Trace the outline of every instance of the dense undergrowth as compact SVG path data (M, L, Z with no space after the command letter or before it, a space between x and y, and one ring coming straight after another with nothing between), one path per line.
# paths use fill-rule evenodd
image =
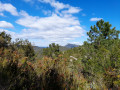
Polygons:
M2 37L0 44L1 45L0 50L0 89L3 90L63 90L68 89L66 90L72 89L76 89L80 88L81 89L86 85L86 81L82 75L76 71L75 71L70 67L69 66L70 63L65 58L64 59L62 53L61 55L57 54L58 56L53 58L44 56L41 60L37 59L35 59L35 54L32 47L31 43L26 40L25 41L23 40L17 39L16 42L12 43L11 43L10 39L12 38L4 32L1 32L0 37L1 39Z
M63 52L59 50L59 45L53 44L52 44L47 48L43 49L43 53L41 58L37 57L30 42L26 40L22 40L18 39L14 42L11 42L11 36L2 31L0 34L0 90L91 90L89 89L98 90L111 89L115 90L119 90L120 84L120 41L118 37L119 33L115 28L111 29L111 25L107 22L105 22L102 20L97 22L96 26L90 28L92 29L88 33L89 38L88 42L84 42L84 44L83 45Z

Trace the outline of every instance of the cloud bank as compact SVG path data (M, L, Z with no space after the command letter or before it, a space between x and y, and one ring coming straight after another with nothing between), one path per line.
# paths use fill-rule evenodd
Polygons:
M19 12L17 12L16 8L10 4L6 4L0 3L0 7L0 12L6 11L11 13L11 14L15 16L19 16L19 17L15 22L19 25L23 26L24 28L25 29L21 30L21 33L8 32L10 33L16 37L19 38L25 38L30 40L34 42L35 42L35 44L39 41L43 42L45 41L49 43L49 44L54 42L55 43L61 44L61 45L69 43L70 40L75 40L73 39L80 38L80 37L85 35L84 34L85 31L81 25L79 19L73 15L78 13L83 9L81 9L78 7L74 7L68 4L61 3L55 0L38 0L39 3L50 4L51 6L52 7L56 9L53 11L51 11L51 15L49 16L44 17L36 16L29 15L26 11L23 10ZM9 23L4 21L2 25L0 27L13 28L13 25ZM31 2L31 0L24 0L27 2ZM4 6L8 7L12 7L8 9ZM3 8L1 8L1 7L5 7ZM9 31L7 30L6 30L7 32ZM9 27L6 27L7 26Z

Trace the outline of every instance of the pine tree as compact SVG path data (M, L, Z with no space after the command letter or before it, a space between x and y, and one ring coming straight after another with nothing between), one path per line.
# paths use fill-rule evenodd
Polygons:
M9 43L10 45L11 40L11 36L10 35L5 33L6 32L1 32L0 35L0 47L8 47Z
M112 27L111 23L110 25L109 22L105 22L102 20L99 21L95 24L97 25L91 26L91 30L88 32L87 33L88 37L89 35L88 41L92 43L95 42L93 43L97 43L97 45L99 45L101 41L105 40L109 40L118 39L118 34L119 36L120 31L116 30L115 26L114 28L110 28Z
M48 48L43 49L43 55L50 57L56 57L60 54L59 45L57 44L54 43L50 44Z

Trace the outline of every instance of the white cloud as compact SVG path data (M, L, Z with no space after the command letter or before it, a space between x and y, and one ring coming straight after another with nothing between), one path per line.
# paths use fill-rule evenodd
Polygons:
M0 2L0 12L2 12L6 11L10 13L15 16L18 16L18 13L16 9L13 5L6 3L5 4Z
M72 16L63 16L61 17L55 14L50 15L52 16L41 18L37 16L31 16L26 13L27 12L22 11L21 14L22 15L24 16L22 17L18 20L16 21L17 23L26 27L37 29L45 30L43 29L47 27L46 31L47 30L49 30L51 28L56 28L54 29L59 28L61 27L62 28L75 25L79 26L80 24L78 20L76 20L78 19Z
M26 27L27 28L29 29L24 29L19 36L20 37L22 38L23 37L31 39L42 39L50 41L51 43L53 42L58 43L62 43L60 42L64 43L68 41L69 40L76 39L74 38L80 37L84 35L84 30L80 25L80 23L78 19L77 18L70 15L71 16L67 15L69 16L66 15L61 17L56 14L52 14L51 16L47 17L41 17L35 16L31 16L24 11L21 11L20 15L22 16L21 18L16 21L16 23Z
M73 6L69 7L69 9L67 10L62 11L62 13L71 13L69 14L79 13L82 9L77 8L79 7L71 7Z
M91 18L90 21L98 21L104 18L99 18L95 17L97 18Z
M62 13L67 13L71 14L75 13L79 13L82 9L81 9L77 7L70 6L69 4L60 3L59 1L53 0L37 0L40 2L47 3L51 5L51 6L55 8L56 13L59 13L59 10L63 10ZM67 10L64 10L65 9Z
M37 0L40 2L47 3L51 5L53 7L54 7L58 10L65 9L63 8L68 8L69 6L70 5L66 5L57 1L53 0Z
M4 21L0 21L0 27L3 28L14 28L14 27L11 23Z

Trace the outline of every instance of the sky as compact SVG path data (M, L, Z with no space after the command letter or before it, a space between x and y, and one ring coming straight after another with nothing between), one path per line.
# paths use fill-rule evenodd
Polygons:
M11 35L13 42L16 38L27 39L34 45L37 46L47 46L52 43L56 43L60 45L65 45L69 43L73 44L82 45L84 41L86 41L88 37L86 34L90 29L90 26L92 26L96 24L96 22L102 19L107 22L108 20L112 26L112 27L116 27L116 30L120 30L120 0L0 0L0 32L5 31L6 33Z

